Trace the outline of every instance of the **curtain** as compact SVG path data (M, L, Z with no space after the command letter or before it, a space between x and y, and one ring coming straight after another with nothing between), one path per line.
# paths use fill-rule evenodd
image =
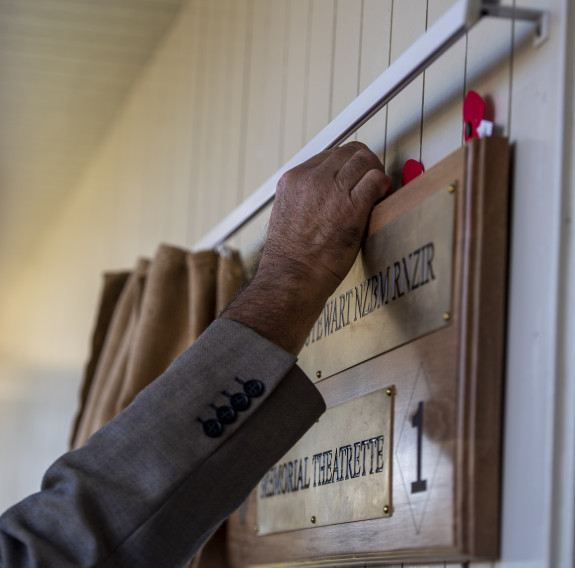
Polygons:
M92 338L91 353L85 372L80 398L80 409L74 425L70 444L72 448L80 447L96 431L129 405L136 395L162 373L179 354L183 351L204 331L236 293L246 277L237 251L226 250L218 254L214 251L191 252L168 245L161 245L152 260L140 259L131 272L108 273L104 276L99 308Z

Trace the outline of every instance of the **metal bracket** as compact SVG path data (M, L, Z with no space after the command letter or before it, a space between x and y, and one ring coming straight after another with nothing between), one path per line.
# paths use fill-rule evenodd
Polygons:
M482 16L486 16L532 22L535 26L534 46L537 47L546 41L549 36L549 26L550 16L548 11L501 5L487 1L482 2L481 11Z

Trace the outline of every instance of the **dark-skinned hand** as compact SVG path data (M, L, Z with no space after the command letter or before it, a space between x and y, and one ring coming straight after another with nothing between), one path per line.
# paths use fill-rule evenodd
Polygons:
M326 301L347 274L358 254L372 208L391 191L391 182L377 156L362 143L352 142L343 146L322 152L284 174L278 183L265 246L257 272L252 282L220 315L246 325L290 352L297 355Z

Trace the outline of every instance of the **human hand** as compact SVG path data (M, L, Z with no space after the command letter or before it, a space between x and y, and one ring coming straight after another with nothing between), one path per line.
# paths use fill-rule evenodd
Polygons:
M334 291L351 267L358 253L371 210L375 204L391 191L391 180L385 175L381 161L362 143L352 142L343 146L322 152L284 174L278 184L266 242L258 270L251 285L223 312L222 316L244 323L294 354L298 353L329 295Z
M312 284L329 296L347 274L357 256L371 210L375 204L391 190L391 181L385 174L381 162L363 143L352 142L344 146L323 152L284 174L278 183L275 201L270 220L268 234L259 270L275 273L284 280L288 277L305 280L307 288Z

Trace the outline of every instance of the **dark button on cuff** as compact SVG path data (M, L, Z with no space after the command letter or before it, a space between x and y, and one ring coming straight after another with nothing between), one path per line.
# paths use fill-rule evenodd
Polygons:
M237 411L244 411L249 407L250 403L250 399L246 394L242 393L236 393L230 396L230 403L232 408Z
M243 387L245 392L248 397L253 398L259 397L263 394L264 390L264 386L262 382L258 380L253 379L248 381L244 383Z
M220 436L223 430L222 424L218 420L210 419L203 422L202 424L204 432L207 436L215 438Z
M230 424L235 421L236 415L236 411L232 407L228 406L221 406L216 408L216 415L218 420L223 424Z

